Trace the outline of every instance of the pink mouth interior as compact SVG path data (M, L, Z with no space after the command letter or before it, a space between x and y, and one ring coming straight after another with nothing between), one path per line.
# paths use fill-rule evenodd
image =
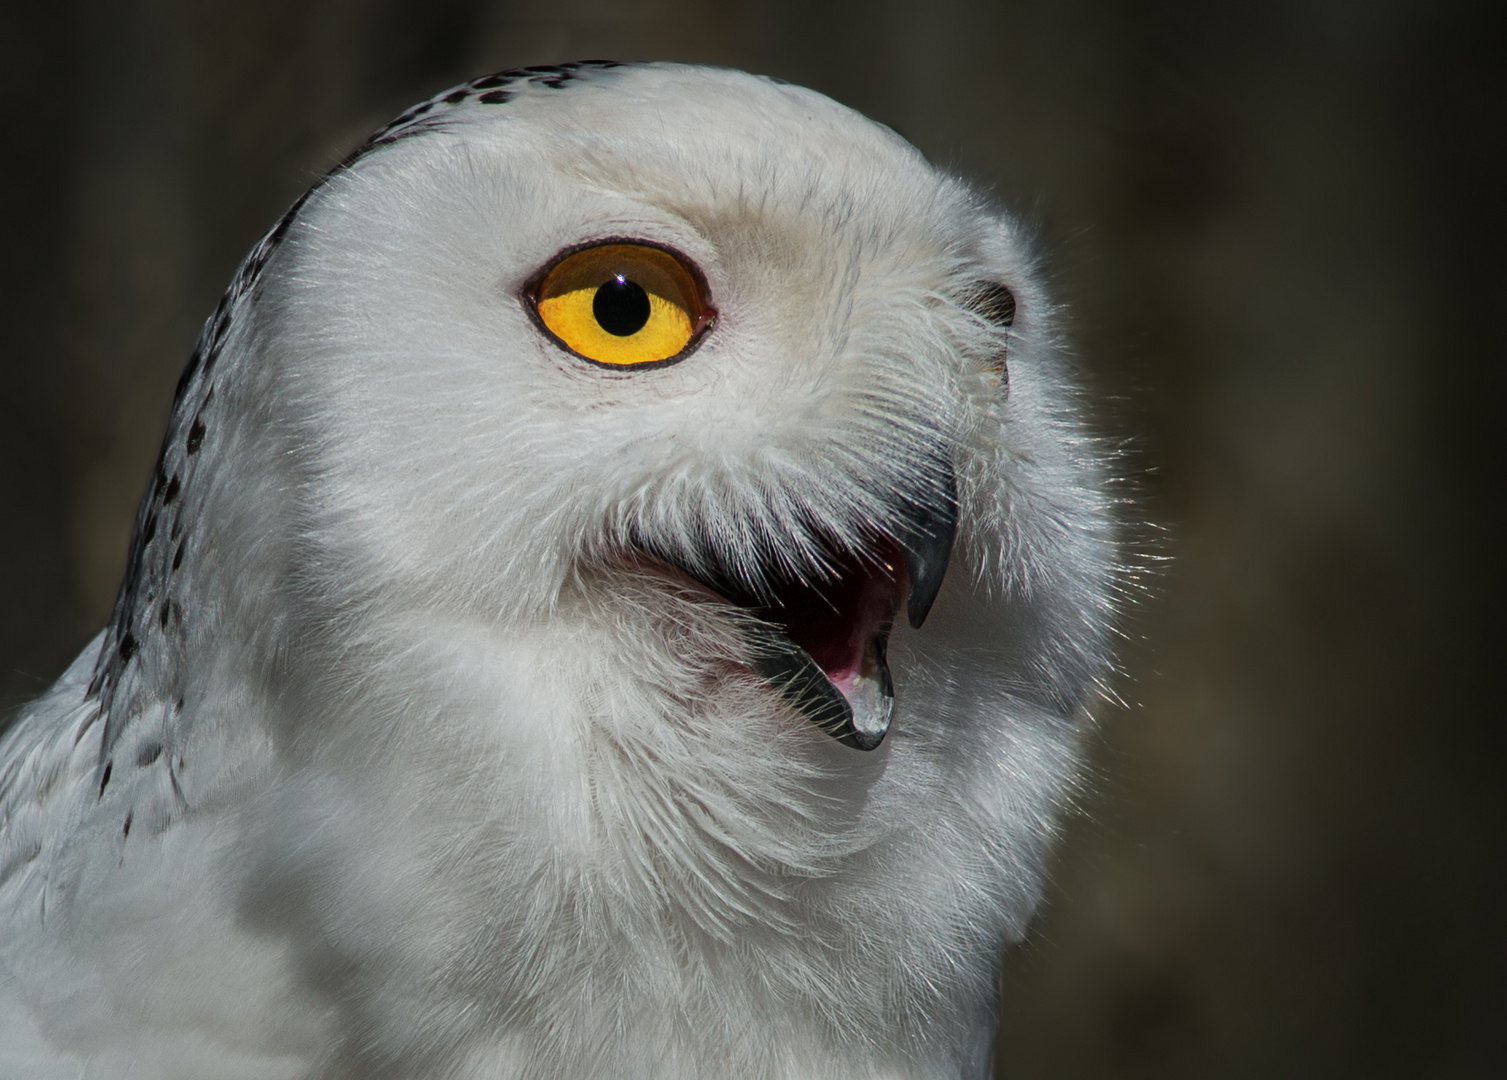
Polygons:
M773 602L756 610L761 617L782 627L789 638L809 655L844 696L851 701L854 684L862 674L871 642L878 636L887 635L906 593L907 575L898 551L888 543L865 559L848 554L836 562L828 579L812 584L790 583L782 585Z

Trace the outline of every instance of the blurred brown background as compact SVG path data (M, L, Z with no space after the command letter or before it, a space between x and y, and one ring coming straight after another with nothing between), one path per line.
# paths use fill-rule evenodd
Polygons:
M1129 436L1144 518L1162 527L1154 552L1171 560L1132 615L1121 711L1107 711L1096 753L1100 792L1068 831L1038 934L1007 961L998 1072L1005 1077L1507 1077L1502 1020L1502 712L1496 692L1502 546L1494 522L1503 394L1503 36L1491 7L1350 0L1254 4L1095 0L712 4L701 0L268 0L240 5L182 0L10 2L0 12L0 75L6 90L0 389L0 707L42 690L105 618L176 375L197 330L243 252L316 175L401 107L463 78L512 65L588 57L690 59L739 66L813 86L895 127L938 161L982 182L1037 224L1108 430Z

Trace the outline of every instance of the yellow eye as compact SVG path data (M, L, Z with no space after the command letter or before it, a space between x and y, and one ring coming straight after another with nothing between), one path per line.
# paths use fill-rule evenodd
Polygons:
M670 364L688 354L714 320L716 314L707 301L703 278L682 259L662 248L631 242L610 242L572 252L553 263L524 293L545 330L560 344L582 358L611 368Z

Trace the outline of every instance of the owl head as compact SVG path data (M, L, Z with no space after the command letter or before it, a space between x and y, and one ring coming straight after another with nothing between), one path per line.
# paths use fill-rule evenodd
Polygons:
M96 685L110 698L107 758L153 701L170 704L205 793L242 784L226 745L277 760L278 795L240 849L247 909L278 932L339 938L337 970L372 970L359 1039L397 1039L412 1027L373 1003L464 960L471 1012L444 1013L450 1047L477 1017L540 1024L529 1051L592 1070L617 1031L656 1032L695 1061L769 1061L776 1050L725 1025L739 1011L804 1032L836 1063L856 1045L905 1060L983 1061L1000 943L1021 933L1038 896L1043 850L1074 774L1081 718L1107 660L1117 551L1102 444L1087 434L1036 262L1018 224L890 131L814 92L740 73L675 65L578 64L480 78L406 112L306 195L244 265L186 371Z

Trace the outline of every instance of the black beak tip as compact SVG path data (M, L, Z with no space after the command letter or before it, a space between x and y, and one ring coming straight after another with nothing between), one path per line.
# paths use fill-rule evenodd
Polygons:
M949 465L945 470L942 498L933 505L920 507L908 535L904 538L903 553L910 581L907 614L910 625L917 630L922 626L940 590L950 559L957 527L958 505L954 475Z
M934 587L923 590L913 585L907 601L907 615L909 623L913 629L920 629L924 623L934 602L940 586L941 574L936 574L934 582L929 578L919 578ZM918 581L918 575L912 574L912 582Z

